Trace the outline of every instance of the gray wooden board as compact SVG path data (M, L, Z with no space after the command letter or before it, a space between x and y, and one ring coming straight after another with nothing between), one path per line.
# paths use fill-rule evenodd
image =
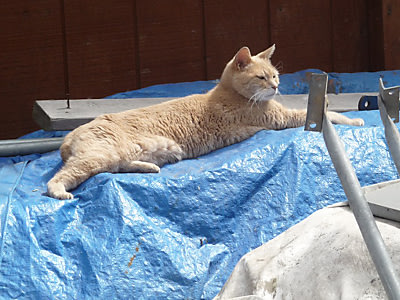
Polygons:
M70 100L70 108L67 108L67 104L66 100L39 100L35 102L33 109L33 118L40 127L46 130L71 130L79 126L92 120L96 117L103 114L119 112L131 109L139 108L153 105L174 99L175 98L133 98L129 99L92 99ZM354 110L358 110L358 103L360 98L364 95L376 95L376 93L349 93L347 94L328 94L329 104L329 110L337 111L341 112ZM308 94L298 94L296 95L277 95L275 99L287 107L297 109L307 109Z
M400 191L400 180L396 179L398 180L389 181L367 186L363 188L364 194L370 206L372 213L376 216L391 220L400 222L400 201L399 197Z
M39 126L45 130L71 130L94 119L96 117L103 114L120 112L122 111L149 106L158 104L175 98L133 98L131 99L92 99L70 100L70 108L67 108L67 100L40 100L35 102L33 109L33 119Z

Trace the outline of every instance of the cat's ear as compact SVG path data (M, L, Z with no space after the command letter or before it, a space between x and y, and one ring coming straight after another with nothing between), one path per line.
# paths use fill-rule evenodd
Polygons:
M263 59L270 59L273 54L275 50L275 44L274 44L266 50L258 54L257 56Z
M241 70L248 66L251 62L251 55L250 51L248 47L242 47L237 53L235 56L234 61L234 65L237 69Z

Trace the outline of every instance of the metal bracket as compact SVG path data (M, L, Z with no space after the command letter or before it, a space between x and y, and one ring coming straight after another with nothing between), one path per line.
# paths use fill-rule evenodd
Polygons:
M394 122L399 122L399 86L395 87L388 88L384 88L382 79L380 79L380 89L378 97L378 104L380 112L381 119L385 129L385 136L391 155L396 167L399 175L400 173L400 134Z
M327 99L326 95L328 78L328 74L320 74L312 73L311 76L310 87L308 101L307 115L306 119L305 128L306 131L316 131L321 132L322 128L323 118L325 114L327 107Z
M384 87L382 78L380 78L379 83L379 98L383 103L385 106L387 113L392 120L396 123L399 122L399 110L400 106L399 97L399 90L400 86L398 86L387 88Z
M378 108L378 96L375 96L365 95L361 97L358 104L358 109L359 111L368 110L377 110Z

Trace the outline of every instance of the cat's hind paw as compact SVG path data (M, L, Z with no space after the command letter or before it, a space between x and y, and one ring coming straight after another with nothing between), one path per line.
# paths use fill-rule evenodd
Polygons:
M48 184L48 193L47 193L50 197L61 200L73 199L74 198L73 194L66 191L64 185L60 183L55 183L51 181Z
M52 197L59 200L69 200L74 198L73 194L68 192L55 192L51 195L50 196Z
M355 126L364 126L364 120L360 118L355 118L357 119L352 119L352 125Z

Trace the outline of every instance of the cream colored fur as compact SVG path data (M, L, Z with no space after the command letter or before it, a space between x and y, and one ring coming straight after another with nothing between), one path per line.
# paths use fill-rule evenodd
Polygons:
M226 66L218 85L206 94L196 94L149 107L100 116L89 123L81 126L67 135L61 149L61 155L65 166L48 182L48 194L52 197L60 199L70 199L74 196L67 191L73 189L90 177L101 172L160 172L160 167L167 163L173 163L183 159L197 157L215 150L244 140L264 129L281 129L305 125L306 111L288 109L272 99L276 93L279 82L278 71L271 65L270 58L275 49L275 45L255 56L251 56L249 49L245 47L239 50L235 56ZM328 117L335 123L354 125L363 125L363 119L351 119L333 112L328 112Z

